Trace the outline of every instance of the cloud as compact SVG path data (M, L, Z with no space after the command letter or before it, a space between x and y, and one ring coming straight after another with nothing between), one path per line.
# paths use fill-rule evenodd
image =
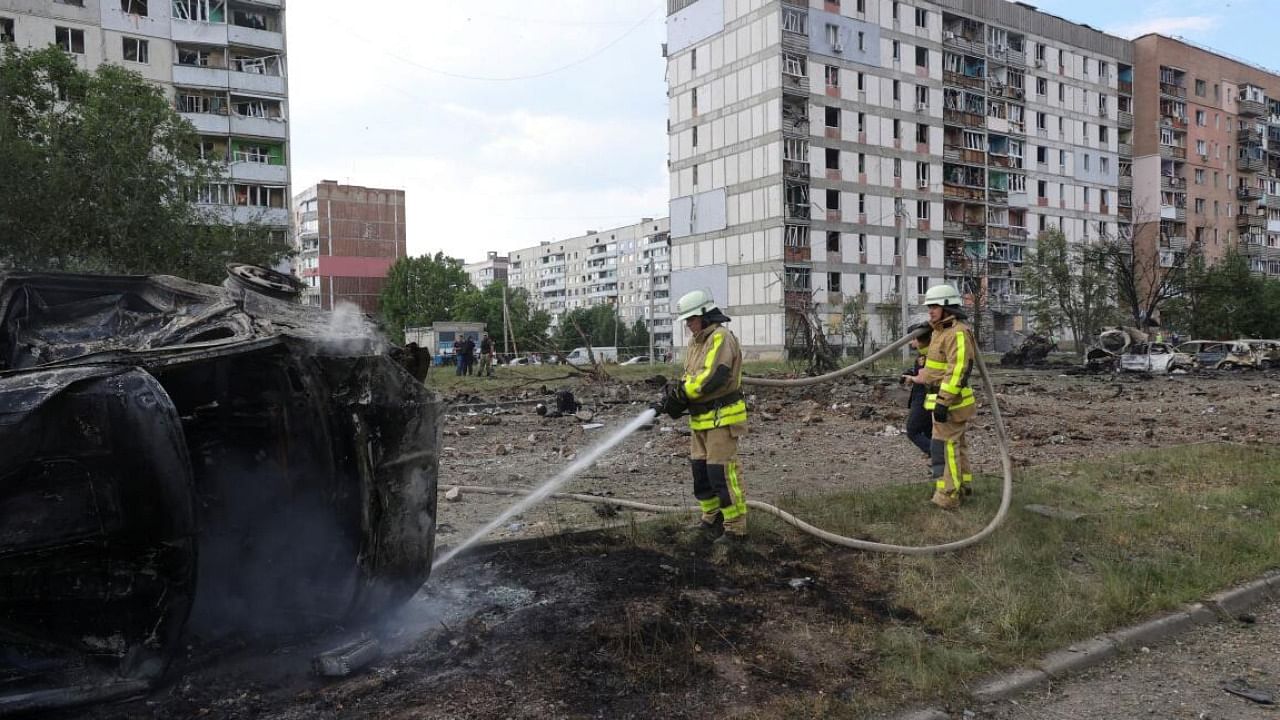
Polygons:
M1144 18L1135 22L1112 26L1107 31L1118 36L1131 39L1150 33L1156 33L1171 36L1184 35L1188 33L1207 32L1216 28L1222 19L1218 16L1196 15L1170 16Z

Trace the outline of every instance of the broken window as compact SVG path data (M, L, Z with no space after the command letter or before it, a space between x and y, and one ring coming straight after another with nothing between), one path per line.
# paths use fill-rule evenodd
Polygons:
M273 24L271 23L272 17L266 13L257 11L235 9L232 14L232 24L239 27L243 27L260 30L274 30Z
M178 48L178 64L182 65L206 67L210 66L210 60L211 58L209 50L186 48Z
M281 76L281 59L278 55L260 56L253 56L236 54L232 56L230 67L235 71L262 75Z
M224 184L207 184L200 187L197 191L196 202L201 204L224 205L230 205L230 196L229 187Z
M232 97L232 109L238 116L258 118L279 119L282 115L280 101L243 97Z
M59 26L55 28L55 44L65 52L77 54L85 54L84 34L84 30Z
M7 42L11 43L15 41L15 23L12 18L0 17L0 43Z
M242 206L272 208L284 208L284 187L247 185L236 184L234 188L236 205Z
M221 23L225 21L225 8L223 0L172 0L172 17L177 19L186 20Z
M120 0L121 11L127 14L146 16L148 15L148 0Z
M810 268L798 267L785 267L785 290L807 290L811 289L811 272Z
M183 113L206 113L225 114L225 104L222 97L205 93L179 90L176 94L176 109Z
M149 63L149 44L147 40L128 37L124 37L122 40L123 60L130 62L142 63L144 64Z

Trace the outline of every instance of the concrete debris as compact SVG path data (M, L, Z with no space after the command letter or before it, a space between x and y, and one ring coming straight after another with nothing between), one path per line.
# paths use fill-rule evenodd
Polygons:
M1252 687L1246 680L1240 677L1221 683L1221 688L1227 693L1241 697L1258 704L1265 705L1273 705L1275 701L1274 695L1270 692Z
M604 423L589 423L582 425L582 430L592 430L599 429L604 427Z
M313 666L317 675L336 678L345 677L375 661L381 654L380 644L374 638L365 638L350 642L316 656L313 661Z
M800 578L792 578L787 581L790 588L794 590L798 590L810 587L814 584L813 577L802 577Z
M445 499L449 501L455 501L459 500L461 496L461 492L459 487L451 487L445 494Z
M499 417L492 415L486 415L479 418L478 424L484 426L495 426L501 424L501 420Z
M903 430L892 425L885 425L883 429L875 433L875 436L880 437L895 437L903 434Z

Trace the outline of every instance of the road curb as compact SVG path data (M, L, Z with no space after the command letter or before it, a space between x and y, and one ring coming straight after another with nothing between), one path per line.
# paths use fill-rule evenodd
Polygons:
M1207 605L1221 613L1226 618L1234 620L1245 611L1264 601L1280 599L1280 573L1271 573L1264 577L1237 588L1215 594L1206 601Z
M1139 649L1171 639L1195 628L1224 618L1234 620L1246 611L1263 602L1280 599L1280 572L1269 572L1262 577L1244 585L1214 594L1201 603L1192 604L1179 611L1157 617L1139 624L1097 636L1048 653L1029 667L1019 668L1002 675L983 680L969 695L976 703L989 704L1023 693L1050 680L1059 680L1066 676L1098 665L1116 656L1123 650ZM902 715L894 720L940 720L948 715ZM930 709L919 713L938 713Z

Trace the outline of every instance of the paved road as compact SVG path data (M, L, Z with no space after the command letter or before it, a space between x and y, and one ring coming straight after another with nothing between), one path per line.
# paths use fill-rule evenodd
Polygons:
M1255 623L1218 623L1197 629L1179 639L1143 652L1128 653L1060 685L1025 695L1015 701L1005 701L975 717L985 720L1050 720L1067 719L1126 720L1144 718L1207 720L1275 720L1280 717L1280 705L1261 705L1229 694L1220 688L1220 682L1238 678L1246 679L1253 687L1269 691L1280 704L1280 602L1254 609Z

